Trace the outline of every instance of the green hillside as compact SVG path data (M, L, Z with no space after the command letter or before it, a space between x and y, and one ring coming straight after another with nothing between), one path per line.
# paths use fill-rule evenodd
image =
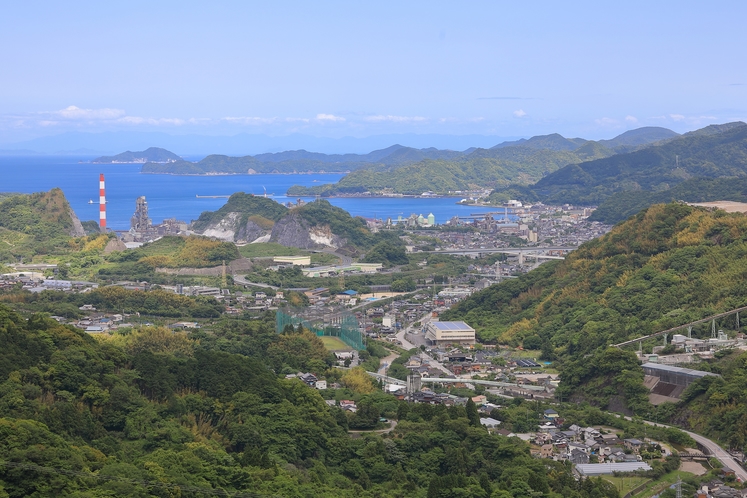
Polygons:
M191 335L162 328L150 328L98 339L39 315L25 317L0 304L0 494L10 497L75 496L181 497L222 496L342 497L463 496L478 497L541 496L549 498L618 498L615 486L600 479L577 481L564 463L533 458L522 440L491 435L481 427L474 403L468 408L407 404L379 391L364 372L328 369L333 360L319 338L303 330L275 334L272 320L224 321L215 325L210 333ZM347 386L338 395L356 401L359 410L354 414L327 405L319 391L275 372L294 372L302 369L328 375ZM400 419L391 434L365 433L350 437L347 428L365 430L378 427L380 415Z
M150 147L144 151L134 152L128 151L112 156L103 156L91 161L95 164L128 163L153 162L167 162L182 161L179 156L167 150L156 147Z
M716 179L700 178L694 178L683 182L667 190L659 192L641 191L643 190L621 192L613 194L603 201L590 217L590 221L598 221L609 224L614 224L624 220L650 205L677 201L694 202L703 202L721 200L741 202L747 202L747 177L725 177Z
M747 125L740 122L710 127L640 149L633 152L566 166L543 178L528 188L528 198L533 197L551 204L599 204L612 195L619 192L639 190L653 192L661 192L692 178L742 177L747 175Z
M13 261L21 257L29 259L38 254L49 254L69 250L66 243L70 236L84 236L83 228L76 225L73 212L62 191L56 187L48 192L14 195L0 198L0 261Z
M256 217L262 220L269 222L270 226L284 216L289 211L286 207L269 198L247 194L243 192L237 192L230 196L227 202L218 211L206 211L202 213L197 220L193 222L192 227L194 230L201 231L212 223L216 223L227 216L230 213L234 212L241 213L243 224L250 217Z
M611 389L587 389L605 364L619 365L608 372L635 371L636 361L632 354L605 349L609 345L662 330L745 305L747 300L747 217L678 204L655 205L616 227L605 236L584 244L568 255L564 261L548 263L529 273L474 294L442 315L443 320L465 320L476 328L481 341L518 345L525 341L543 352L543 357L558 360L562 366L562 392L565 396L576 395L606 405L618 395L627 400L627 406L646 409L646 403L635 379L617 379L617 385L631 388L627 394ZM704 328L693 333L711 334Z
M447 150L439 150L434 148L418 149L395 145L385 149L379 150L366 154L327 154L310 152L303 150L263 154L252 156L233 157L222 155L210 155L195 163L181 160L166 163L160 162L149 162L143 165L142 173L191 175L214 174L290 173L307 172L339 172L380 165L395 166L409 164L427 159L454 159L464 156L462 152Z
M610 157L617 153L678 135L664 128L643 128L627 132L613 139L604 141L591 141L578 138L568 139L558 134L533 137L529 139L503 143L489 149L475 149L462 156L423 159L413 163L380 161L381 165L370 165L349 173L337 183L310 187L294 186L288 191L288 195L313 195L332 196L370 191L376 193L384 191L406 194L418 194L429 191L444 193L481 187L497 187L503 189L509 184L528 185L565 166ZM407 150L398 150L392 156L399 154L405 158ZM536 194L532 193L520 198L528 200Z
M449 161L443 160L427 160L402 166L386 167L372 167L356 170L343 177L338 183L311 187L292 186L288 191L288 195L314 195L319 194L325 196L367 191L376 192L387 190L404 194L419 194L430 191L439 193L483 187L495 187L517 182L528 184L567 164L609 155L610 151L600 147L598 151L591 147L576 150L580 152L541 150L517 146L500 149L477 149L463 159Z

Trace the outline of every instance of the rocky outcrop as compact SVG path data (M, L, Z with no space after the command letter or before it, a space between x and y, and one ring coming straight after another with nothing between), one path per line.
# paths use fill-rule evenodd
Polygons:
M311 250L328 249L335 250L346 246L347 240L333 233L328 225L312 225L300 215L293 213L289 214L273 224L271 220L255 217L242 221L242 214L237 212L229 213L217 223L211 223L201 234L224 241L242 243L265 242L274 242L285 246Z
M250 219L240 227L236 235L236 242L246 242L251 243L270 235L270 230L265 229L252 220Z
M72 227L70 230L69 235L72 237L82 237L86 235L85 229L83 227L81 222L75 213L72 209L68 203L67 210L68 208L68 213L72 221Z
M231 212L226 215L218 224L209 226L208 228L203 231L202 235L229 242L233 242L235 239L237 227L241 214L235 212Z
M113 252L123 251L127 250L127 248L123 241L117 238L110 240L107 244L104 249L104 254L109 254Z
M271 234L270 241L289 247L295 247L303 249L322 249L329 248L336 249L345 245L347 240L332 233L329 226L318 226L310 227L308 223L302 217L295 214L291 214L278 221L274 226Z

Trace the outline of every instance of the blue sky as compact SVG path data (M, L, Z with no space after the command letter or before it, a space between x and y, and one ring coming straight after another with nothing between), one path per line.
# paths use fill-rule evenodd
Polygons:
M589 138L607 138L631 128L649 125L665 126L681 132L711 124L747 118L747 66L745 62L747 3L742 1L512 2L349 2L188 2L3 2L0 23L0 144L70 131L161 131L173 134L215 134L260 133L274 135L300 133L323 137L366 136L388 133L420 133L525 136L555 132Z

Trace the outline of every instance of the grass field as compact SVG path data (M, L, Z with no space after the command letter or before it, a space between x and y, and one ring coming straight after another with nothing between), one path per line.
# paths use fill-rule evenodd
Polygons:
M346 344L340 339L336 337L328 336L322 336L320 338L324 344L324 345L328 350L335 351L348 350L352 350L352 348Z
M620 493L620 496L623 496L637 487L651 479L644 477L623 477L605 476L602 478L614 484L616 488Z
M297 256L307 254L305 251L296 248L286 247L276 243L257 243L255 244L249 244L239 247L239 251L241 255L247 258L283 256Z

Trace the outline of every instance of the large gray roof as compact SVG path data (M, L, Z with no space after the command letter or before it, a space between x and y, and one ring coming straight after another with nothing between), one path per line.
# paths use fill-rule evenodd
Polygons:
M598 475L613 474L613 472L632 472L640 470L648 471L652 469L651 466L644 462L622 462L618 463L583 464L577 464L576 467L581 474L589 476L594 475Z
M445 322L437 321L429 323L439 330L444 331L449 331L468 330L473 331L474 329L462 321L443 321Z
M699 377L712 376L718 376L718 374L691 369L678 367L674 366L655 363L645 363L641 366L644 368L648 368L654 370L664 371L686 375L691 376Z

